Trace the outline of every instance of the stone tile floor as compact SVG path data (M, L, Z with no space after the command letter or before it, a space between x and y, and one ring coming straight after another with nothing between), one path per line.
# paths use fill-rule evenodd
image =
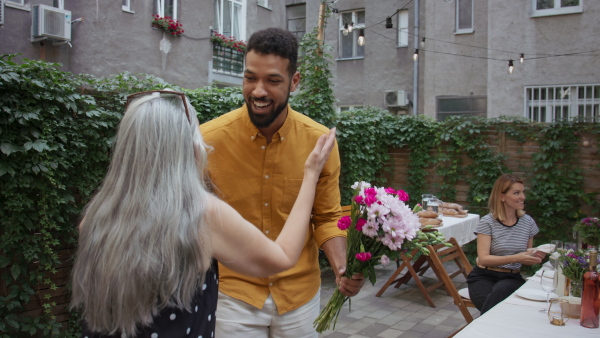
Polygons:
M319 337L337 338L348 337L352 338L373 337L391 338L398 337L424 337L428 338L447 337L465 325L466 321L453 301L443 288L436 289L431 295L436 307L430 307L412 279L407 285L395 288L393 283L380 297L374 296L386 282L396 269L396 265L392 263L386 267L376 266L377 282L373 287L368 280L359 294L352 299L350 312L347 301L340 313L335 329L324 331ZM335 279L331 271L324 271L322 275L321 306L325 306L335 289ZM430 268L420 279L426 287L438 281L433 272ZM466 287L465 277L461 275L453 278L457 289ZM474 318L479 317L479 311L474 308L468 308Z

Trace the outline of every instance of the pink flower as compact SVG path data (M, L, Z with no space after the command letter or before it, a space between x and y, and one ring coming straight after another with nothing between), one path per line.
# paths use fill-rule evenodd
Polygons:
M386 188L385 187L385 192L389 194L396 194L396 190L390 187Z
M362 196L358 195L354 197L354 201L358 204L364 204L364 200Z
M357 220L356 229L358 231L362 231L363 226L368 222L364 219L361 218Z
M358 260L364 262L365 262L371 259L372 255L370 252L360 252L362 253L358 253L355 255Z
M377 199L376 195L367 195L365 198L365 204L368 206L372 205L373 203L377 202Z
M352 222L350 216L342 216L338 222L338 228L342 230L344 230L348 229L351 225Z
M387 266L390 262L390 258L388 256L384 255L382 255L380 259L380 261L383 266Z
M405 202L409 201L409 195L403 190L398 190L397 193L398 196L401 201Z

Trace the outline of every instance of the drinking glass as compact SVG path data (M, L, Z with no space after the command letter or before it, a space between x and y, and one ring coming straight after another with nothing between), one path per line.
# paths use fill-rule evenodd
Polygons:
M555 250L549 256L549 261L551 265L555 268L555 271L557 269L558 259L560 255L560 252L563 248L563 242L559 240L552 240L550 243L555 245Z
M552 298L549 302L548 313L548 317L552 325L560 326L564 326L567 321L571 318L566 314L565 308L566 310L569 306L569 302L567 299L559 298Z
M538 311L542 313L546 312L550 304L549 299L550 293L553 293L557 289L558 283L558 274L551 270L542 270L541 279L540 281L541 287L546 293L547 298L546 307Z
M430 206L431 208L431 210L439 214L440 209L439 207L442 203L442 201L438 199L438 198L434 196L433 198L429 200L428 205L428 211Z
M551 243L555 245L555 251L557 251L563 249L563 242L560 240L552 240Z
M564 245L564 250L567 250L565 251L571 250L576 251L577 249L577 244L573 242L565 242Z

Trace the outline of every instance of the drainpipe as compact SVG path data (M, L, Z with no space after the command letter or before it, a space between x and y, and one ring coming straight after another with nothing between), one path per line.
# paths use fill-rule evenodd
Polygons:
M413 84L413 108L412 115L418 115L418 105L419 93L418 86L419 80L418 82L419 76L419 62L420 56L414 61L414 68L413 75L414 73ZM419 48L419 0L414 0L414 48L417 49Z

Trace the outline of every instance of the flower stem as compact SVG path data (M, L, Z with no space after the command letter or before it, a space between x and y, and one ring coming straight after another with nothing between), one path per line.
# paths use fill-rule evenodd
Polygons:
M314 322L313 325L316 329L316 331L320 333L330 328L332 321L333 323L333 329L335 329L335 325L340 312L343 305L349 298L341 293L337 288L334 293L328 302L325 306L321 311L319 315Z

